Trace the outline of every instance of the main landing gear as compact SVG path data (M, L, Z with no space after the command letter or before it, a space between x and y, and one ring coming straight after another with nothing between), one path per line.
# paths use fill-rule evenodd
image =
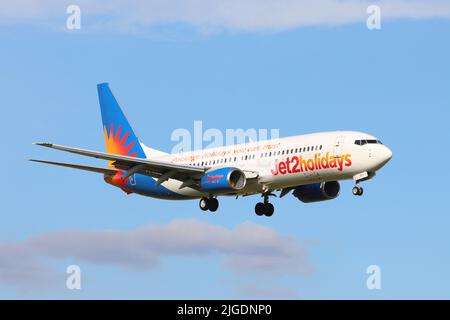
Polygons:
M260 216L264 215L268 217L272 216L274 212L274 208L273 204L269 203L269 196L274 194L263 194L264 199L263 202L260 202L256 204L255 209L255 213L259 216Z
M211 197L205 198L207 197L202 197L199 202L199 206L201 210L205 211L210 210L208 211L214 212L218 209L219 205L217 198Z

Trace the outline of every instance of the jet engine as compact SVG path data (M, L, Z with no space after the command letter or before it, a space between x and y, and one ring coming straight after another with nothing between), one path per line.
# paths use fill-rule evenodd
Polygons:
M293 195L301 201L306 203L322 201L334 199L339 195L340 190L340 186L339 182L335 181L331 181L329 182L325 182L313 184L309 184L298 186L294 188Z
M244 173L239 169L231 167L225 167L223 168L215 169L208 171L201 177L200 184L203 191L215 193L218 192L231 192L240 190L245 187L246 183L246 178Z

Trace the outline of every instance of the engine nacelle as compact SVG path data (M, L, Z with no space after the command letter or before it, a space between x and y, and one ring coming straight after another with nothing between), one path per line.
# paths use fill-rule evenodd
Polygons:
M214 169L207 172L202 176L200 182L202 191L213 192L231 192L240 190L245 187L246 182L246 178L244 173L239 169L231 167L226 167L224 168Z
M334 199L339 195L340 190L340 186L339 182L335 181L325 182L313 184L302 185L295 188L293 194L296 197L301 201L306 203L322 201Z

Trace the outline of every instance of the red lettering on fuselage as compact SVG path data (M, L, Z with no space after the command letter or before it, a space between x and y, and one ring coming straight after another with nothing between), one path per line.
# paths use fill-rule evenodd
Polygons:
M311 171L327 169L332 168L337 168L338 171L343 171L344 167L350 167L352 164L351 158L351 154L347 154L339 156L330 156L328 152L323 156L319 153L315 153L314 158L305 159L301 156L296 156L288 157L283 161L275 160L275 168L271 169L271 173L275 176L279 174L283 175L288 174L295 173L299 173L307 171Z

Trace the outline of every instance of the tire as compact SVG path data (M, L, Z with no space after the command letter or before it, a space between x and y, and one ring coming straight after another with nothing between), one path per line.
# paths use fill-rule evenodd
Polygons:
M274 212L274 208L273 204L269 203L268 202L265 206L265 216L270 217L272 216Z
M256 215L260 216L264 215L265 209L265 205L261 202L260 202L255 205L255 211Z
M219 207L219 203L217 199L215 198L212 198L208 199L208 207L211 212L215 212L218 208Z
M202 211L207 211L209 208L208 203L209 205L208 199L206 198L201 198L199 202L199 206Z
M359 191L360 193L358 186L357 188L356 186L352 188L352 194L356 196L359 195Z
M361 187L360 186L358 196L362 196L364 192L364 189Z

